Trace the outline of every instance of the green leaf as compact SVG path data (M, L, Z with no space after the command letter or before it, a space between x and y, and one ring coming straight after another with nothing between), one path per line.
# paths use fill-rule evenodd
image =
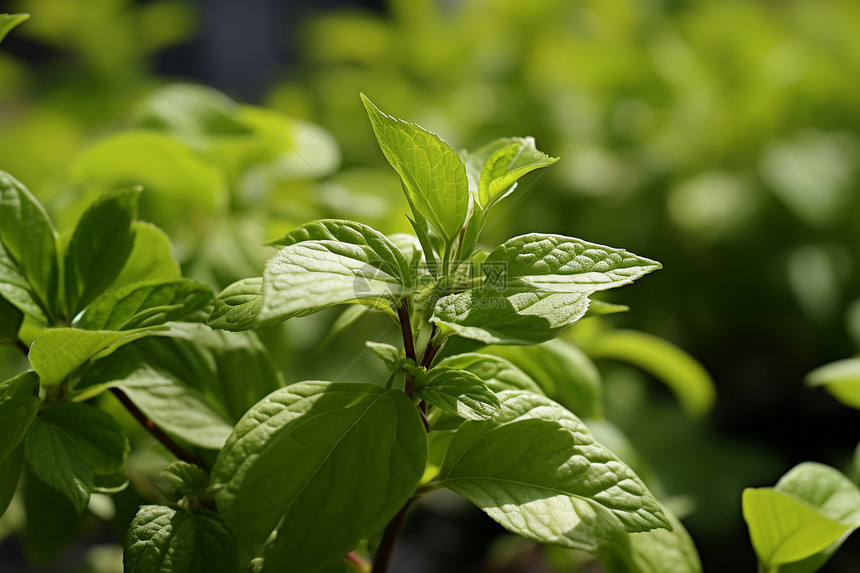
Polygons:
M405 258L387 238L378 233L379 243L349 243L327 240L304 241L286 247L267 263L263 276L263 305L256 320L258 325L274 323L295 316L307 315L332 305L354 302L361 302L373 305L390 305L410 290L411 282Z
M0 14L0 43L10 31L19 24L29 18L29 14Z
M137 216L137 206L141 188L130 188L107 192L101 196L86 210L77 224L65 254L65 284L66 300L70 315L74 316L111 285L118 277L131 253L134 241L134 228L133 223Z
M0 343L13 343L18 340L18 335L24 316L23 312L0 295Z
M788 494L769 488L746 488L742 495L743 514L749 528L752 543L761 563L769 568L807 558L824 549L836 541L852 527L825 515L809 504Z
M609 573L702 573L702 567L698 553L689 534L679 520L672 514L664 509L664 513L672 526L672 530L658 529L646 532L621 534L610 542L602 545L598 551L598 558Z
M23 533L28 555L34 562L46 564L79 538L83 517L67 497L46 484L31 471L25 468L21 491L26 518L26 525Z
M94 407L78 403L64 403L44 409L40 417L43 422L49 423L61 429L74 440L78 452L95 474L106 475L115 473L123 468L129 449L129 442L121 428L112 416Z
M136 283L104 293L90 304L73 322L73 327L91 330L125 331L138 328L162 325L171 321L189 321L194 322L205 320L209 313L214 296L211 290L207 285L187 279L158 279Z
M236 539L219 514L203 509L188 510L163 506L150 505L141 507L131 524L124 541L124 572L129 573L238 573L242 571Z
M506 390L523 390L538 394L543 394L542 390L532 378L512 363L500 357L476 353L464 353L441 360L434 368L453 368L470 372L478 377L489 388L496 393Z
M36 300L43 309L51 307L55 304L59 277L56 247L56 234L45 210L29 190L9 174L0 170L0 240L7 256L26 280L35 295ZM17 302L10 297L10 302Z
M33 422L25 440L25 451L28 464L35 475L53 489L71 501L78 516L86 509L94 483L93 472L81 450L72 436L55 424L37 417Z
M196 446L219 450L230 434L233 424L254 404L264 396L283 385L282 375L275 367L259 339L252 333L229 334L212 330L202 325L174 325L169 336L140 340L95 363L85 374L79 385L79 391L86 396L95 394L110 386L119 387L152 420L167 433Z
M436 135L415 124L405 122L382 113L363 93L362 98L381 150L403 181L409 201L420 214L444 237L446 244L451 242L458 234L466 220L469 204L469 191L465 168L458 154L445 142Z
M240 421L216 461L211 476L211 489L220 510L236 531L244 548L254 554L280 523L276 540L264 552L267 568L303 572L341 557L361 540L380 531L412 495L424 471L427 453L427 437L417 409L402 392L367 384L304 382L276 391L254 407Z
M403 360L403 358L399 349L389 344L381 343L370 341L366 341L365 344L372 352L384 362L388 370L392 372L396 371L399 367Z
M0 464L15 449L24 437L30 425L36 416L40 402L38 395L39 384L37 376L32 372L27 372L0 383L0 437Z
M822 567L853 531L860 527L860 491L854 483L839 471L826 465L810 462L806 462L798 465L783 476L773 489L790 495L815 507L821 514L851 526L840 538L821 551L803 560L780 566L779 573L812 573Z
M160 477L169 482L171 489L165 492L172 500L178 501L184 497L196 497L199 493L204 492L208 485L208 476L204 470L198 466L184 461L175 461L170 464L160 473Z
M263 307L263 277L253 277L238 281L228 286L216 297L213 310L207 322L209 327L231 331L242 331L254 327L258 316Z
M2 244L0 244L0 295L22 312L42 323L48 322L44 311L28 280L23 275L16 264L9 256Z
M555 337L585 314L589 302L585 293L566 292L555 293L517 292L512 294L499 292L488 288L479 288L441 298L436 304L431 320L440 326L444 335L454 334L488 344L537 344Z
M119 347L144 337L164 332L164 328L150 327L131 331L92 331L73 328L57 328L47 330L32 343L29 356L31 363L42 384L50 386L56 385L89 360L108 354Z
M444 411L466 419L477 420L482 420L490 418L499 412L500 405L497 396L483 382L479 377L470 372L442 366L437 366L428 371L426 385L422 387L416 387L415 392L417 396Z
M20 445L14 449L4 458L0 460L0 517L2 517L9 505L16 492L24 464L24 447Z
M537 383L544 393L559 401L580 417L591 419L601 419L603 415L603 385L599 371L592 361L580 350L571 344L561 340L554 340L539 345L527 347L505 346L496 346L487 348L482 351L505 358L520 368Z
M851 358L830 363L815 369L807 375L806 382L811 387L822 386L845 405L860 410L860 358Z
M133 283L149 280L167 278L179 278L181 274L180 267L171 254L171 243L166 233L151 223L136 220L133 225L134 241L131 252L119 275L110 287L111 291Z
M503 286L509 289L519 288L518 280L536 289L556 292L573 292L588 293L623 286L646 274L661 268L660 263L635 255L624 250L599 245L564 236L533 233L510 239L491 252L482 267L489 280L499 280L488 273L504 269L508 282Z
M463 422L451 443L440 473L440 484L469 499L508 530L534 540L592 552L596 551L599 545L623 532L640 532L670 526L659 505L638 477L612 453L594 440L582 422L571 413L545 397L521 391L506 391L499 394L501 413L490 420Z
M536 149L534 139L528 136L527 138L508 138L495 141L476 153L478 157L488 156L482 167L480 176L478 196L480 203L485 209L504 198L515 190L517 180L533 170L551 165L559 159L550 157Z
M124 491L129 485L129 480L124 472L117 472L108 474L94 474L94 480L93 493L100 493L112 495Z

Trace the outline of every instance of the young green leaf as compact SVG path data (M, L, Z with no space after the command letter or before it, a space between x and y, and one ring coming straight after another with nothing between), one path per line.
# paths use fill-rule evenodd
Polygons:
M542 344L528 347L514 346L492 346L481 351L505 358L520 368L536 382L545 394L553 397L578 416L588 419L601 419L603 415L603 387L600 373L592 361L580 350L571 344L561 340L553 340Z
M544 397L521 391L500 392L501 413L489 420L463 422L452 440L440 473L440 484L469 499L508 530L533 540L593 552L603 543L623 532L640 532L670 526L658 503L633 471L593 438L581 421L559 405Z
M262 326L255 323L259 314L263 307L263 277L252 277L235 282L227 287L216 297L213 310L207 322L209 327L231 331L238 331L247 330L255 326Z
M523 390L538 394L544 394L539 385L528 375L519 368L504 358L485 354L473 353L464 353L446 358L438 362L434 368L453 368L470 372L475 375L489 388L496 393L506 390Z
M134 241L134 228L133 223L137 216L137 206L141 188L132 188L107 192L98 199L86 210L77 224L65 254L65 283L66 301L70 315L75 315L111 285L119 275L131 253Z
M171 133L191 144L200 144L210 137L225 136L248 136L254 132L237 118L240 106L220 91L202 85L177 83L163 87L150 95L139 109L141 126Z
M508 282L505 286L510 290L518 287L517 279L534 288L555 292L573 292L592 293L596 291L614 288L628 284L646 274L661 268L660 263L635 255L624 250L599 245L564 236L533 233L510 239L491 252L482 266L489 279L499 279L490 275L490 270L505 269Z
M30 286L31 292L35 294L36 301L43 308L49 308L55 304L59 278L56 247L56 234L45 210L29 190L9 174L0 171L0 241L8 258ZM0 282L4 282L1 275ZM10 302L17 302L10 298Z
M557 293L525 292L504 293L488 288L480 288L444 297L437 301L431 321L437 323L442 329L443 334L454 334L488 344L536 344L552 339L584 315L589 303L586 293L566 292Z
M29 18L29 14L0 14L0 43L4 39L7 34L16 26Z
M387 344L370 341L366 341L365 344L372 352L384 362L388 370L392 372L397 370L402 362L401 354L399 349L391 345Z
M212 471L210 489L221 512L235 530L245 550L254 554L280 523L276 540L264 550L266 568L303 572L339 558L363 539L380 531L412 495L424 471L427 453L427 437L419 415L411 401L400 390L387 391L376 385L316 382L304 382L276 391L248 411L221 452Z
M610 543L602 544L597 552L598 559L609 573L702 573L702 565L695 546L689 534L679 520L672 514L664 509L664 513L672 526L671 530L657 529L646 532L621 534Z
M833 362L817 368L808 374L806 380L807 385L814 387L821 386L844 404L860 410L860 358L852 358Z
M178 501L184 497L193 497L204 491L208 485L208 476L204 470L198 466L184 461L175 461L170 464L160 473L160 477L169 482L171 489L164 493L174 501Z
M238 573L242 572L237 542L235 537L219 514L203 509L188 510L163 506L141 506L124 539L124 572L129 573Z
M133 283L149 280L167 278L178 278L182 275L178 264L172 257L170 240L166 233L153 224L143 221L135 221L133 225L134 240L131 252L119 275L111 285L108 290L120 288Z
M478 195L480 203L485 209L509 195L515 189L517 180L533 170L551 165L559 159L550 157L536 149L534 140L531 136L525 138L507 138L495 141L476 153L477 157L488 156L481 170Z
M3 516L11 501L16 492L24 464L24 449L23 445L19 445L7 455L4 459L0 460L0 517Z
M129 443L121 428L112 416L94 407L78 403L64 403L45 409L40 417L43 421L61 429L74 440L78 452L95 474L110 475L122 469L129 450Z
M93 472L77 443L65 430L50 422L37 417L33 422L25 439L25 451L28 465L35 475L53 489L64 496L72 502L78 515L86 509L94 483Z
M407 197L416 210L444 237L446 243L450 243L459 233L466 219L469 203L469 191L465 168L458 154L445 142L436 135L415 124L405 122L384 114L367 98L362 94L362 100L368 113L374 132L385 157L400 176L405 186Z
M751 540L760 561L770 571L779 565L802 560L823 550L841 538L852 526L827 516L811 505L791 495L769 488L746 488L742 495L743 514L749 528Z
M138 328L161 325L171 321L187 321L196 322L207 319L214 296L211 290L207 285L187 279L179 278L174 279L168 278L134 283L118 289L109 291L96 298L73 322L73 327L91 330L125 331Z
M685 412L692 416L702 416L713 406L716 396L714 383L707 371L695 360L676 346L663 339L644 333L628 330L614 330L599 333L594 339L584 341L584 349L591 358L598 359L612 359L627 362L646 370L665 383L674 393Z
M41 384L49 386L57 385L71 373L91 359L103 354L107 354L119 347L144 337L153 335L164 331L165 327L149 327L142 329L118 332L114 331L91 331L74 328L57 328L47 330L32 343L29 356L34 370L39 376Z
M815 507L821 514L851 526L841 537L821 551L803 560L780 566L779 573L813 573L823 566L853 531L860 527L860 491L852 481L836 469L819 463L805 462L796 466L782 477L773 489L790 495Z
M444 411L466 419L477 420L482 420L490 418L499 412L500 405L497 396L483 382L479 377L470 372L442 366L436 366L428 371L426 385L422 387L416 387L415 392L417 396Z
M44 311L30 284L20 271L17 265L9 256L2 244L0 242L0 295L12 305L25 314L42 323L48 322Z
M36 417L40 401L38 395L38 377L32 372L27 372L0 383L0 437L0 464L18 445L24 437L30 425Z

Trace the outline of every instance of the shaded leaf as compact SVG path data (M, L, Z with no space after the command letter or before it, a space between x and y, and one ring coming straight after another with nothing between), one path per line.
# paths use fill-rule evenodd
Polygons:
M24 464L24 447L21 444L0 460L0 517L2 517L16 492Z
M315 382L304 382L276 391L251 409L236 426L233 434L217 458L211 477L211 489L220 510L235 529L246 551L254 554L280 523L276 540L264 550L266 569L278 570L286 567L295 572L307 571L341 557L361 540L380 531L413 493L424 471L427 453L427 437L419 415L411 401L400 390L386 391L375 385Z
M30 425L35 418L40 404L38 393L39 385L37 376L32 372L27 372L0 383L0 437L0 464L15 449L24 437Z
M171 243L166 233L154 225L144 221L134 221L133 226L134 241L131 252L119 275L109 289L116 289L134 283L154 279L177 278L182 275L178 264L173 258L171 252Z
M497 396L483 382L479 377L470 372L442 366L436 366L428 371L426 379L426 385L414 388L416 395L422 399L446 412L467 419L480 420L487 419L498 413L500 405Z
M860 358L852 358L833 362L820 367L807 374L806 383L811 387L821 386L846 405L860 410Z
M45 409L39 418L61 429L74 440L78 452L95 474L107 475L115 473L123 467L129 450L129 443L122 429L112 416L94 407L78 403L64 403Z
M22 312L43 323L47 322L44 311L30 284L21 272L16 264L9 256L2 244L0 244L0 295L12 305Z
M29 14L0 14L0 43L4 39L7 34L16 26L29 18Z
M73 438L65 430L54 424L37 417L33 422L25 438L25 450L28 466L36 476L46 484L72 502L78 515L86 509L94 483L93 473L84 455Z
M488 387L495 392L500 392L504 390L524 390L538 394L543 394L542 390L532 378L512 363L502 357L476 353L465 353L446 358L437 363L434 368L448 367L468 371L477 376Z

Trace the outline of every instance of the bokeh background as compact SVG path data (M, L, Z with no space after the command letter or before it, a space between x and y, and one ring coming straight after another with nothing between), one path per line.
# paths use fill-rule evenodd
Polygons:
M855 354L860 346L860 50L859 2L655 0L401 0L353 2L185 0L34 0L10 3L8 10L32 14L0 46L0 167L18 177L46 203L60 230L69 229L89 200L107 184L144 181L143 217L167 229L185 273L219 287L258 273L268 254L260 243L295 224L325 216L361 219L388 233L408 230L398 183L377 148L358 94L364 91L381 109L439 133L456 148L474 148L498 137L533 135L540 150L562 159L544 173L531 176L490 221L485 241L492 245L515 234L535 231L561 233L627 249L661 261L665 269L608 298L632 309L607 319L614 327L644 331L669 341L700 361L716 383L716 404L704 418L685 415L668 389L636 368L598 361L605 384L607 418L621 429L669 496L700 550L706 571L752 571L756 564L739 507L742 488L771 485L794 464L807 460L828 463L860 478L852 457L860 434L860 415L803 381L810 369ZM511 540L478 511L444 500L412 519L396 555L396 571L601 571L566 552L542 551ZM0 520L0 571L116 571L118 532L95 517L84 524L27 524L12 512ZM330 342L325 336L335 314L268 334L268 343L290 349L277 353L289 380L347 377L373 368L358 359L363 337L384 323L370 320ZM823 571L860 571L860 542L851 539ZM2 368L14 370L15 354L1 350ZM114 510L121 514L138 503L131 495Z

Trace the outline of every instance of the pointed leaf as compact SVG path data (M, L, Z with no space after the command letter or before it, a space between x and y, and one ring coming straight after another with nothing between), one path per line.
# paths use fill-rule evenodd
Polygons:
M2 517L9 505L16 492L24 464L24 449L23 445L19 445L7 455L4 459L0 459L0 517Z
M213 310L207 322L209 327L231 331L242 331L254 327L258 316L263 307L263 277L253 277L235 282L223 290L216 298Z
M702 573L702 565L695 546L689 534L678 519L664 509L665 514L669 520L673 530L657 529L646 532L621 534L610 543L602 545L597 554L599 560L609 573Z
M148 280L166 278L180 278L181 272L178 264L173 258L171 252L171 243L166 233L153 224L142 221L135 221L133 225L134 240L131 252L119 275L109 289L116 289L134 283Z
M487 288L479 288L456 294L449 295L437 301L431 321L442 327L443 333L454 334L489 344L535 344L552 339L584 315L589 302L585 293L566 292L558 293L518 292L510 294Z
M88 361L138 339L164 331L164 327L150 327L142 329L118 332L114 331L91 331L72 328L59 328L47 330L32 343L29 356L31 363L40 380L41 384L50 386L58 384L70 374Z
M389 371L393 372L397 370L402 361L401 353L399 349L391 345L387 344L370 341L366 341L365 344L372 352L384 362Z
M4 247L0 243L0 295L18 310L42 323L48 322L44 311L30 284L20 271L17 265L9 256Z
M466 497L510 531L534 540L592 552L621 532L637 532L670 526L659 505L638 477L610 451L595 441L582 422L572 414L548 398L520 391L506 391L499 394L502 413L490 420L463 422L451 443L440 473L440 484Z
M790 495L771 488L746 488L743 493L742 501L744 518L749 528L751 540L761 563L769 567L801 560L817 553L839 539L851 526L824 515L814 507Z
M29 286L29 290L35 295L36 302L43 308L48 308L55 304L59 278L56 248L56 234L45 210L29 190L9 174L0 171L0 241L6 253L1 258L8 258ZM17 302L9 297L6 292L1 291L12 303ZM5 282L2 277L4 273L0 270L0 282ZM9 263L0 263L1 268Z
M170 483L171 490L166 492L174 501L178 501L184 497L193 497L204 491L208 485L208 476L205 470L198 466L184 461L175 461L170 464L160 473L160 477L164 479Z
M504 286L511 290L518 287L516 279L538 289L556 292L579 292L588 293L623 286L646 274L661 268L660 263L635 255L624 250L599 245L564 236L533 233L510 239L491 252L482 266L489 279L497 278L489 275L490 270L505 269L507 282Z
M16 26L29 18L29 14L0 14L0 43L4 39L7 34Z
M408 198L415 208L444 238L446 243L450 243L458 234L466 219L469 202L468 183L465 168L458 154L445 142L436 135L416 125L388 116L382 112L362 94L362 98L379 145L389 162L399 174L405 186Z
M18 445L24 437L30 425L36 416L40 402L38 395L38 377L32 372L27 372L0 383L0 437L0 464Z
M203 509L189 510L162 506L141 506L124 539L124 572L129 573L241 573L237 541L219 514Z
M91 303L74 321L73 327L91 330L106 330L121 331L164 324L170 321L187 321L196 322L204 319L208 316L214 296L210 288L206 285L192 280L179 278L175 279L158 279L136 283L104 293Z
M303 572L339 558L363 539L380 531L413 493L424 471L427 453L427 437L417 409L402 392L367 384L304 382L276 391L251 409L236 426L233 434L217 458L211 477L211 489L220 510L236 531L247 552L255 553L280 523L276 540L264 550L267 569Z
M141 188L132 188L107 192L96 200L83 214L77 224L65 254L65 286L67 306L71 315L75 315L109 287L118 277L131 253L134 241L134 228L133 223L137 216L137 206Z
M436 366L428 371L426 386L416 389L416 395L444 411L466 419L479 420L487 419L498 413L500 406L498 398L483 382L478 376L467 371L441 366Z
M121 428L112 416L94 407L78 403L64 403L45 409L40 416L42 420L62 429L68 435L73 438L80 454L95 474L107 475L115 473L123 467L129 450L129 442Z
M25 440L25 451L28 464L35 475L53 489L64 496L72 502L78 515L82 514L87 505L94 482L93 473L84 455L73 438L65 430L54 424L37 417L32 424Z
M559 159L550 157L536 149L534 139L528 136L527 138L510 138L497 141L489 145L496 149L483 165L480 176L478 197L481 205L485 208L501 200L514 190L517 180L533 170L551 165ZM478 155L483 155L479 150Z

